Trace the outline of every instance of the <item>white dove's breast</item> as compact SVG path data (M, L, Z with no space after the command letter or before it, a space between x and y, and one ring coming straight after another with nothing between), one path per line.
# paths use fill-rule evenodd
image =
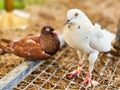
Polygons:
M85 51L85 43L86 45L88 41L86 40L84 40L88 38L88 36L87 38L85 34L87 33L83 32L80 32L76 30L72 31L66 29L65 31L64 29L64 38L66 42L70 47L84 51Z

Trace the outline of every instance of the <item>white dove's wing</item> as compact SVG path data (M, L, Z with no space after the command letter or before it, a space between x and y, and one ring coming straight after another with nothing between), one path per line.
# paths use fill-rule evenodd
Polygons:
M96 50L100 51L101 52L107 52L111 50L112 46L112 42L115 38L115 35L114 34L110 32L105 29L101 30L101 27L97 24L96 23L91 31L91 37L89 45Z

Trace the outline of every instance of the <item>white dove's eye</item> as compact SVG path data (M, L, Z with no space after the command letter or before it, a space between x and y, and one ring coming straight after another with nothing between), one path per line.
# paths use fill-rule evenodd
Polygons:
M77 13L75 13L75 17L76 17L80 14Z
M80 29L80 26L78 26L78 29Z
M51 30L48 28L46 28L46 31L49 32Z

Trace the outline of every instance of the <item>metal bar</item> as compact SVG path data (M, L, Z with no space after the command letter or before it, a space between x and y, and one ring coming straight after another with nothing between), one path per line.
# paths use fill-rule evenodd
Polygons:
M33 71L41 64L43 63L39 61L26 61L24 62L20 65L14 69L0 80L0 90L8 90L9 88L9 90L13 88L15 85L19 84L20 80L21 81Z
M33 61L27 60L29 61L26 61L21 64L14 69L1 79L0 80L0 90L10 90L16 86L18 84L25 78L30 74L40 65L45 61ZM61 44L61 48L65 43L65 42L63 38L63 35L59 35L60 40Z

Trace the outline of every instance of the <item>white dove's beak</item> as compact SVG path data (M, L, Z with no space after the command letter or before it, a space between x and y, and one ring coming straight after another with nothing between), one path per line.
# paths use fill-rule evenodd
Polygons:
M70 20L68 20L63 24L65 25L69 24Z

